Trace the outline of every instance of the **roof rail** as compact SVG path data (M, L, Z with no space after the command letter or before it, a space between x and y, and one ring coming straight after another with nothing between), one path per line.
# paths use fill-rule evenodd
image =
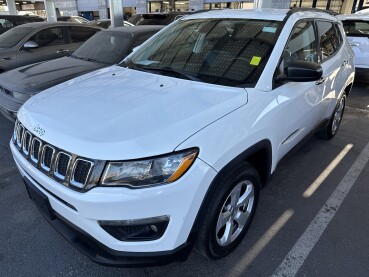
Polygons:
M294 13L299 12L307 11L314 12L321 12L329 14L333 16L338 13L334 13L333 11L320 9L314 8L297 7L294 7L289 10L287 14L289 16Z

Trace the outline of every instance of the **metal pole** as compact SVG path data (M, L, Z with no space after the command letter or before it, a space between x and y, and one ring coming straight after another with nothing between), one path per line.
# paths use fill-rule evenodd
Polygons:
M257 9L268 8L272 8L272 0L254 0L254 8Z
M124 18L123 17L123 9L122 0L109 0L110 6L111 28L112 27L122 27Z
M7 0L6 3L7 1L7 5L9 10L9 14L12 15L17 15L17 11L16 7L15 0Z
M55 4L53 0L44 0L45 9L47 18L48 23L49 22L56 22L57 20L57 16L55 6Z
M363 9L364 0L359 0L358 9L357 10L359 11Z

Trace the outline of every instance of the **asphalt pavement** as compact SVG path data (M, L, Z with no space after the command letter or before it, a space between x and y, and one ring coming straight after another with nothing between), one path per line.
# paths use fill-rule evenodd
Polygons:
M292 154L288 155L279 165L270 183L262 192L258 208L252 226L241 244L232 254L221 260L211 262L194 251L186 262L159 267L125 269L103 267L92 262L64 240L44 219L29 198L13 161L8 144L14 125L0 115L0 276L193 276L287 276L293 274L299 276L369 276L369 212L369 163L366 163L369 153L369 86L356 84L349 98L341 127L336 137L329 141L320 140L314 137Z

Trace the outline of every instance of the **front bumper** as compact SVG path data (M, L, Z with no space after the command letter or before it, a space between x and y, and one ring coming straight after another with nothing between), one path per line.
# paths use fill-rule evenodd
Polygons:
M109 266L129 267L142 266L165 265L177 261L185 261L190 253L194 244L195 238L194 234L190 235L187 241L182 245L171 251L165 251L153 253L134 253L117 251L110 249L70 222L54 211L51 208L46 206L47 211L43 211L45 207L39 207L45 216L46 219L64 238L84 254L97 263L102 265ZM34 198L30 192L31 190L42 198L43 197L48 198L26 177L23 178L24 182L31 198ZM36 198L32 200L36 202Z
M183 260L188 254L191 247L192 238L190 234L196 217L209 186L216 175L216 171L198 158L188 172L180 179L172 184L142 189L96 187L84 193L80 193L63 186L42 173L28 162L10 141L10 146L16 163L23 178L27 180L43 194L47 197L53 212L56 216L51 222L65 237L96 262L109 265L127 266L132 265L145 265L169 263L175 260ZM170 219L165 233L158 239L150 241L130 242L117 240L99 226L98 220L134 220L162 216L167 215Z

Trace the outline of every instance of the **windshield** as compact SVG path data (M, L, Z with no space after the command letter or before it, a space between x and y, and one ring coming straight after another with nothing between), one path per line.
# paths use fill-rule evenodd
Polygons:
M72 56L78 58L102 63L113 64L119 63L126 56L130 46L131 42L131 38L130 34L126 33L110 31L100 31L88 40L80 47L74 52Z
M9 30L1 35L0 36L0 48L10 48L14 46L18 43L27 35L31 33L34 29L34 28L29 27L25 27L21 26L23 27L14 28Z
M351 20L347 20L343 21L343 27L347 36L364 36L369 37L369 21Z
M122 65L133 69L194 80L200 80L207 83L230 86L252 87L256 84L268 60L279 35L283 23L274 21L262 20L234 19L197 19L195 20L179 20L135 52Z

